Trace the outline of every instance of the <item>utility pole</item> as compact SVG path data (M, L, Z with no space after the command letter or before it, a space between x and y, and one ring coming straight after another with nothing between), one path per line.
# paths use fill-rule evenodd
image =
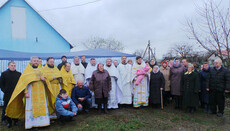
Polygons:
M156 61L155 52L155 47L154 49L154 53L151 47L150 40L149 40L146 48L144 53L142 57L143 59L146 55L147 53L148 57L148 61L150 61L153 57Z

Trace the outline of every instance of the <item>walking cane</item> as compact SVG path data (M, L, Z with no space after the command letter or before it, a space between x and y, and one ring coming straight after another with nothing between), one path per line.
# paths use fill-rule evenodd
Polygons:
M162 89L161 92L161 108L163 111L163 100Z

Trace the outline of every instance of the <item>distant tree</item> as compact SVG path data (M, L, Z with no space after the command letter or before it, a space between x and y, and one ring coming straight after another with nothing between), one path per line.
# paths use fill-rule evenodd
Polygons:
M145 50L143 49L136 49L133 54L134 55L143 57ZM144 60L148 60L148 56L147 55L142 59Z
M172 48L171 50L173 54L174 53L177 57L178 53L182 58L187 58L185 57L191 56L191 55L193 52L193 46L191 44L185 43L178 43L180 44L175 44Z
M169 49L167 53L163 55L163 59L170 60L174 59L176 57L180 59L184 59L185 58L190 62L194 63L195 62L201 64L205 61L207 61L207 54L210 54L206 51L204 51L200 50L194 46L190 44L184 43L180 43L176 44Z
M177 53L173 53L175 52L171 49L170 49L166 52L167 53L163 55L163 58L167 60L170 60L175 58L176 56L177 58Z
M133 54L134 55L138 56L142 56L144 53L144 49L136 49Z
M112 38L105 38L97 37L94 37L90 38L84 42L81 43L88 49L104 48L107 49L117 51L123 51L124 47L122 43L119 41Z
M221 0L220 4L212 0L208 0L204 2L203 6L198 7L198 16L200 16L196 19L199 20L195 23L192 19L186 19L187 23L186 24L188 28L187 30L189 34L189 38L196 41L199 45L211 53L213 52L213 50L217 52L217 55L224 61L222 62L226 62L228 67L230 67L230 49L229 45L230 35L230 7L229 9L230 4L223 5ZM225 55L221 52L226 51ZM227 54L227 58L223 57Z

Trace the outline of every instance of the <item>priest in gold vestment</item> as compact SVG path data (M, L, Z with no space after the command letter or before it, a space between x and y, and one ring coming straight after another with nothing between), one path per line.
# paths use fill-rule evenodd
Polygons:
M56 98L60 91L61 87L60 83L62 82L62 78L61 73L58 68L54 65L54 58L52 57L48 57L47 60L47 64L43 67L42 72L45 78L50 82L51 86L52 89L55 97L53 97L51 98L52 102L52 104L55 104L56 102ZM50 115L50 119L56 119L57 117L55 113L54 113ZM53 110L55 110L54 108Z
M61 72L63 80L62 85L61 83L61 88L66 90L67 91L67 95L70 97L71 97L71 93L73 88L74 88L76 84L75 80L73 76L73 74L71 70L71 64L69 63L65 63L65 64L63 67L62 65Z
M55 101L56 101L56 98L59 93L61 88L60 83L62 83L62 77L61 73L58 68L54 65L54 58L52 57L48 57L47 60L47 64L43 67L42 72L45 78L47 78L50 82L55 97L51 98Z
M6 110L6 114L8 117L15 118L25 118L25 129L30 129L34 127L41 127L50 125L50 121L49 114L53 113L54 111L54 105L52 101L52 97L54 97L53 89L52 88L50 83L48 79L44 78L44 76L42 73L41 68L39 68L38 63L38 57L31 57L31 63L29 63L26 67L19 80L17 84L10 100L7 106Z

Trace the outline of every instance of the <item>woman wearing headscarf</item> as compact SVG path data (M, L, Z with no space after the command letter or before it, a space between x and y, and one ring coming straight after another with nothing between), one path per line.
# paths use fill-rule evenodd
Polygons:
M159 68L156 64L153 68L153 71L151 72L150 79L150 93L149 102L151 105L152 103L154 107L160 107L161 101L161 90L162 92L165 86L165 80L163 75L159 70Z
M170 75L171 91L171 96L172 94L176 104L175 109L181 109L182 107L182 100L181 85L182 78L185 71L185 70L184 66L180 63L179 59L175 58L177 59L174 59L173 65L170 69Z
M111 89L111 79L109 74L107 70L104 70L104 65L100 63L97 66L97 70L93 72L90 82L89 87L94 93L95 97L95 103L98 104L98 113L101 114L102 105L103 103L104 110L106 114L108 113L107 106L108 101L109 93Z
M170 67L168 67L168 63L165 59L163 62L162 60L162 66L160 67L160 71L163 75L165 80L164 95L164 105L165 105L169 104L170 96L171 98L170 85Z
M188 66L187 72L184 74L183 79L183 84L182 88L183 96L183 105L187 110L187 112L192 113L194 112L199 103L199 94L200 84L199 75L198 73L194 71L194 67L193 64L189 63Z
M156 63L155 59L151 59L149 62L149 66L153 69L154 66L157 65L157 61Z

